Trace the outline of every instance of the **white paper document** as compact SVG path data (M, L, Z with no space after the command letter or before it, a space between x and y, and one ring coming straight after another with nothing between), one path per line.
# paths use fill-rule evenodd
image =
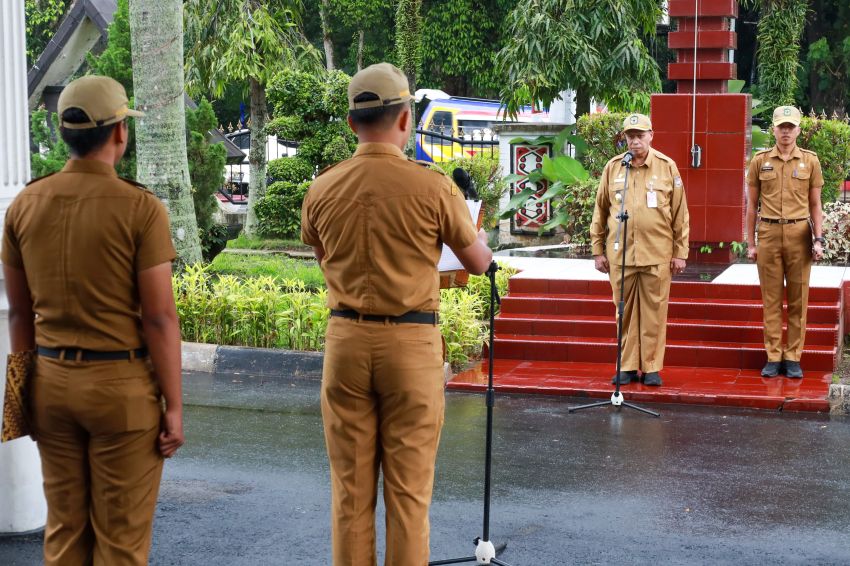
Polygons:
M451 271L464 270L463 266L453 252L447 245L443 244L441 257L438 263L438 271L442 272ZM476 226L482 202L478 201L467 200L466 202L469 209L470 215L474 226Z

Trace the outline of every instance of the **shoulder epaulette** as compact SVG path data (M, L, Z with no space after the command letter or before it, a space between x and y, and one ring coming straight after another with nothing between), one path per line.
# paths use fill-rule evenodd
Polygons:
M119 179L139 189L143 190L147 192L152 192L149 188L142 184L134 180L127 178L119 176Z
M342 162L338 162L327 166L319 171L316 176L317 177L318 177L340 164Z
M817 156L817 153L811 150L802 148L798 148L804 153L808 153Z
M448 176L445 171L438 166L432 162L421 160L416 160L408 157L408 161L412 162L425 168L429 170L444 176Z
M25 185L27 186L41 180L56 174L55 173L57 172L54 172L31 180Z
M769 149L764 149L756 152L754 155L755 156L767 153L773 150L771 149L773 148L767 148Z

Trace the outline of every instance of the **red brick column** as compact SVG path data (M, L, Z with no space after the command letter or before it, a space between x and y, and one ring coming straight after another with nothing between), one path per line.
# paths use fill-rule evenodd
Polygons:
M669 46L677 50L677 60L668 66L668 77L677 81L677 94L657 94L652 96L651 111L655 134L653 146L675 160L683 177L690 211L691 262L730 261L729 242L744 240L745 174L747 160L751 150L751 100L749 95L727 93L727 80L736 78L736 64L730 60L729 54L737 45L737 37L731 26L732 20L739 14L736 0L669 0L670 17L676 18L677 29L669 34ZM692 128L695 133L695 143L702 148L702 163L700 168L691 168ZM707 243L715 250L710 254L699 253L699 247ZM694 89L694 39L697 43L696 60L696 85ZM695 112L693 97L693 91L697 92ZM721 242L728 244L721 250L717 244Z

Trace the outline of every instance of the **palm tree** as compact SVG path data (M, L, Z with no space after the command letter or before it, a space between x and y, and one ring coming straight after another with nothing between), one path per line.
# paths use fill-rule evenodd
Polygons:
M187 54L187 83L191 91L209 93L217 97L222 95L227 84L233 82L248 83L250 97L250 132L251 142L249 154L250 173L247 220L244 229L247 235L254 235L258 228L255 205L266 193L266 152L267 138L265 127L268 119L265 89L268 81L285 66L319 68L318 54L301 34L298 25L298 16L301 10L301 0L186 0L184 8L189 50Z
M186 146L184 96L182 0L132 0L129 11L134 90L136 106L147 114L138 120L136 128L137 152L137 179L153 190L168 207L171 223L172 238L178 254L178 266L201 261L201 250L189 175Z

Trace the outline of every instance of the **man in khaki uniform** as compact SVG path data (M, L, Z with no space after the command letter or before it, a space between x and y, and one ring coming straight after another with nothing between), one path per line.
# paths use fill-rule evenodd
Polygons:
M773 148L759 152L752 158L748 171L748 199L747 218L748 258L757 262L763 303L764 334L767 362L761 373L763 377L774 377L783 371L788 378L803 378L800 360L804 346L809 281L813 254L816 261L823 258L821 189L824 183L820 164L816 153L797 147L796 140L800 133L801 114L796 107L783 106L775 109L773 116L773 132L777 142ZM787 347L782 347L782 305L785 292L788 306ZM757 242L755 236L757 215L759 216Z
M139 185L118 177L114 168L123 155L127 145L127 117L142 114L128 108L124 87L109 77L87 76L70 83L59 97L60 132L71 151L71 158L60 172L31 182L10 205L5 220L2 256L8 298L12 352L38 350L31 392L33 427L41 457L48 512L44 540L44 563L48 566L147 566L153 519L163 463L183 442L179 328L171 285L171 262L175 257L166 210L156 197Z
M305 196L302 213L302 240L313 247L328 284L328 302L332 315L327 329L321 400L332 485L333 563L337 566L372 566L376 563L375 510L379 469L383 471L387 529L386 564L392 566L427 565L429 553L428 511L431 499L436 452L443 420L444 405L441 338L438 323L439 297L437 264L443 243L447 244L470 272L482 274L492 261L484 231L477 234L462 195L449 178L406 159L401 150L409 139L412 122L408 82L401 70L383 62L357 73L349 84L349 123L360 143L354 157L322 172Z
M638 378L638 370L643 371L643 384L657 386L663 384L659 373L662 368L666 341L666 322L671 276L684 270L688 253L689 218L683 184L676 165L672 159L651 148L653 133L650 118L641 114L632 114L624 120L623 127L629 150L633 156L628 174L628 186L624 186L626 173L622 154L610 160L604 168L598 189L590 231L592 248L596 269L610 276L615 306L620 300L622 250L627 239L624 288L623 343L621 371L612 381L627 384ZM619 244L617 238L620 210L623 199L629 216L627 233L622 233Z

